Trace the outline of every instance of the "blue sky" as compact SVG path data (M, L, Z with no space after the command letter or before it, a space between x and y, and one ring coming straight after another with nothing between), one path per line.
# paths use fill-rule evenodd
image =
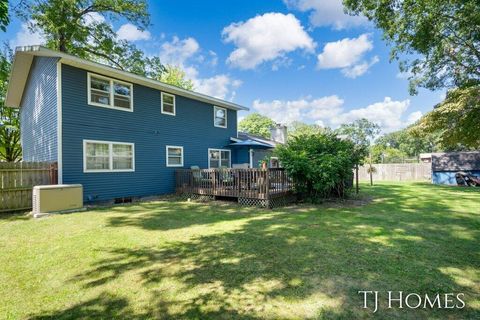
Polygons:
M149 2L152 25L146 31L141 32L125 21L111 21L119 37L131 40L150 55L159 55L163 62L180 65L194 81L197 91L234 101L256 111L271 117L278 122L287 123L296 120L334 127L342 123L365 117L380 124L385 132L402 128L418 118L440 101L444 93L421 90L417 96L409 96L408 91L408 80L399 73L398 64L389 62L389 47L381 38L381 32L364 19L343 14L340 0L313 0L215 1L211 0L197 1L162 0ZM11 46L31 44L37 44L42 41L41 35L29 33L19 20L14 19L0 40L9 42ZM96 15L90 19L105 19ZM242 111L241 118L248 113Z

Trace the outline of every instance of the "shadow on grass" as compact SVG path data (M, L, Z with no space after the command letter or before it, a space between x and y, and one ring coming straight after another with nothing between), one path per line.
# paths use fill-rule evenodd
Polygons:
M0 213L0 221L9 221L24 220L28 220L32 218L32 217L30 214L30 212L7 212L3 213Z
M476 191L417 185L383 185L366 189L374 196L374 202L361 207L301 207L290 210L266 211L219 205L212 206L180 203L176 206L160 203L145 204L110 220L110 228L135 227L150 230L169 230L241 219L248 219L236 230L204 235L189 240L169 243L160 247L120 248L107 249L105 257L71 280L82 284L85 289L100 288L130 272L139 273L142 288L150 291L151 300L145 310L134 312L127 300L107 294L74 307L33 318L82 318L91 317L118 318L187 318L210 319L312 318L329 319L374 318L479 318L479 311L468 304L479 299L478 287L455 278L448 270L479 270L479 214L451 204L452 193L461 192L460 199L473 210L480 197ZM468 305L462 310L387 310L384 303L376 314L363 308L359 290L399 291L428 294L464 292ZM152 290L166 280L173 281L179 286Z

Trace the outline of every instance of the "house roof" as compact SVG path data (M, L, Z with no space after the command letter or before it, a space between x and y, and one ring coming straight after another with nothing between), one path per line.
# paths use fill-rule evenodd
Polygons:
M229 144L229 146L245 146L263 148L271 148L273 147L269 144L264 143L257 141L249 139L247 140L239 141Z
M463 152L441 153L432 153L432 171L467 171L480 170L480 151L475 151L473 152Z
M19 108L32 63L35 56L59 58L59 61L64 64L69 65L93 72L97 72L118 79L156 89L173 94L182 96L196 100L234 110L249 110L246 107L227 101L196 92L187 90L139 75L124 71L102 64L82 59L72 55L46 48L42 46L25 46L21 47L17 47L13 63L5 102L7 106L12 107Z
M273 140L258 136L239 131L237 134L237 138L232 138L232 141L237 141L235 142L244 141L253 141L269 147L274 149L276 145L280 144L280 143Z

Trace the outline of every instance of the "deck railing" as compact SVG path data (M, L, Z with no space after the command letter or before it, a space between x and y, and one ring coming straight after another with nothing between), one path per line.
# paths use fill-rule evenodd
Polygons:
M267 169L239 169L223 168L221 169L179 169L175 171L176 181L176 192L182 194L192 194L212 196L233 197L240 198L268 200L289 194L292 190L292 182L283 168Z

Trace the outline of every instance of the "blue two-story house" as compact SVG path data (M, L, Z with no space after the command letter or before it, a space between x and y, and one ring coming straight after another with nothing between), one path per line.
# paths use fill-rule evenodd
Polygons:
M39 46L17 48L13 64L6 101L7 106L20 108L21 122L21 139L24 161L58 162L58 181L62 184L82 184L84 188L84 197L86 201L109 200L118 198L147 196L174 192L174 169L195 166L203 168L231 167L237 157L235 148L231 148L232 138L237 137L237 111L248 109L240 105L176 87L154 80Z

